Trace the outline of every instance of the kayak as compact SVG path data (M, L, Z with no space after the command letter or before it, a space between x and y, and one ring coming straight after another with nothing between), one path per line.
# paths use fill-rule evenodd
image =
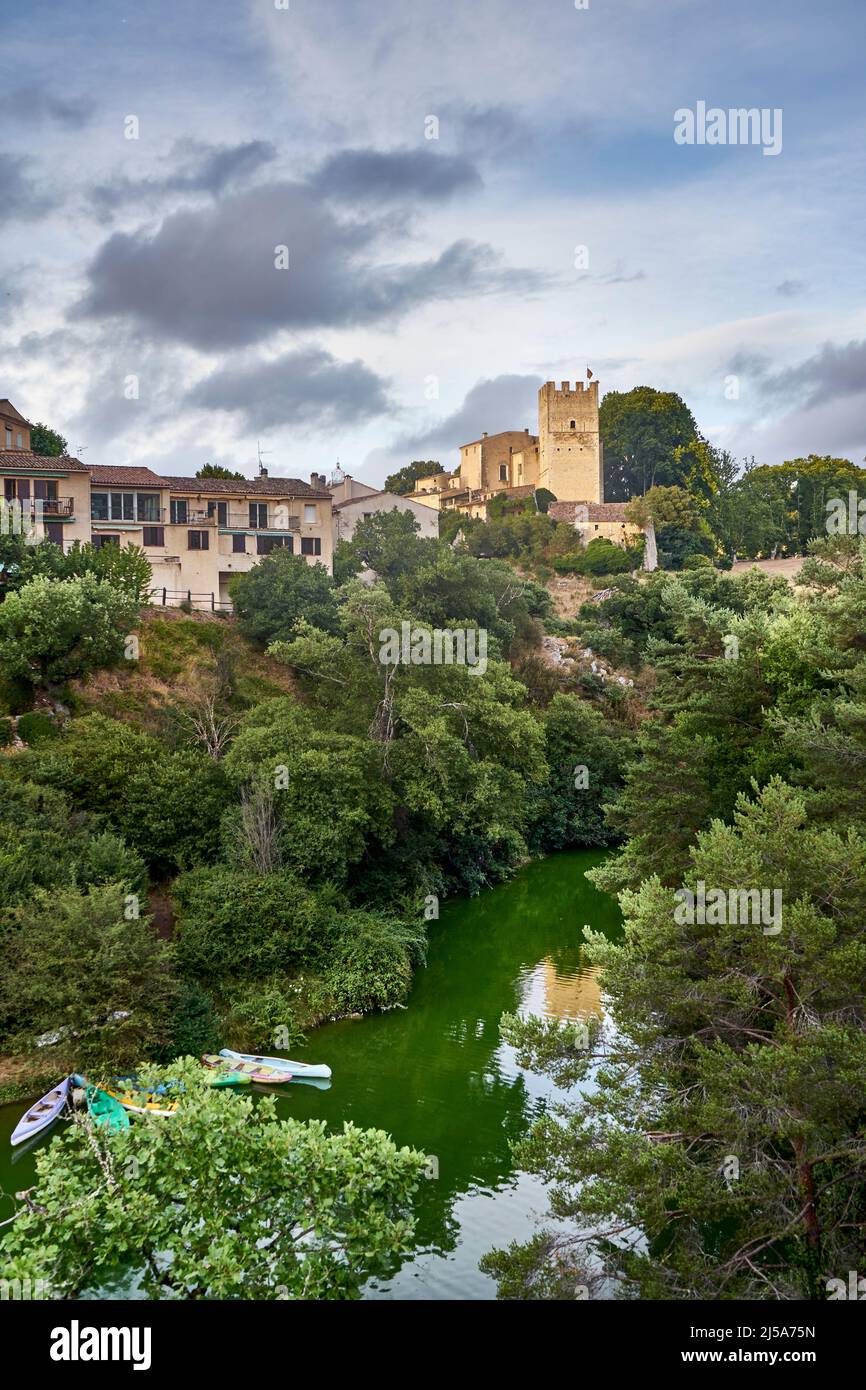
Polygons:
M112 1096L97 1086L88 1084L86 1088L86 1100L88 1112L95 1125L102 1128L107 1128L112 1134L129 1128L130 1123L128 1115L122 1105Z
M66 1076L60 1084L48 1092L26 1112L17 1125L11 1137L11 1144L16 1145L45 1129L57 1119L67 1100L71 1078Z
M249 1062L268 1066L276 1069L289 1071L294 1079L309 1078L330 1079L332 1075L331 1068L325 1064L312 1064L281 1058L239 1053L228 1049L221 1049L220 1056L235 1061Z
M209 1079L209 1083L212 1088L233 1088L252 1083L252 1079L250 1075L234 1072L229 1072L224 1074L220 1073L215 1075Z
M204 1065L226 1075L238 1075L247 1076L250 1081L272 1084L288 1083L293 1077L288 1071L250 1061L236 1061L217 1054L205 1054L200 1058Z
M172 1116L178 1111L178 1101L165 1101L162 1097L157 1097L153 1091L138 1087L131 1087L124 1090L119 1090L106 1087L104 1093L120 1104L124 1110L132 1113L145 1115Z

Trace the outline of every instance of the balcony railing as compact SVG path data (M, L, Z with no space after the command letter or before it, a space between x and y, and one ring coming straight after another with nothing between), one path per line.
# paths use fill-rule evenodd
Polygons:
M91 507L91 521L101 525L124 525L147 526L165 524L167 517L166 509L162 508L151 509L147 516L140 515L136 517L124 516L97 516Z
M74 498L69 497L55 497L51 498L35 498L37 502L41 501L44 516L57 517L72 517L75 512Z
M236 509L228 511L226 520L218 523L235 529L256 530L272 530L286 532L300 532L301 520L300 515L289 513L287 508L279 505L271 505L266 514L254 513L252 519L249 510Z

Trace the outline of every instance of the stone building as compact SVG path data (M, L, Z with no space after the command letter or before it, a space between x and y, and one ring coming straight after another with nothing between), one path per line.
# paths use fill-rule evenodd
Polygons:
M604 503L603 448L599 427L598 381L546 383L538 391L538 434L530 434L529 429L502 431L460 446L460 464L452 473L444 472L421 479L412 495L413 500L444 510L452 509L486 520L490 500L499 493L516 500L532 497L538 488L549 490L559 502L605 507L605 516L596 521L612 539L621 539L625 524L621 503Z

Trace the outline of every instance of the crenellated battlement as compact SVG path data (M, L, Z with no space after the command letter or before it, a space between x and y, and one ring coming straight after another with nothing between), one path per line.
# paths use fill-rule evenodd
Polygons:
M545 395L566 396L582 395L590 398L597 395L598 387L598 381L593 381L586 383L578 379L572 388L571 381L561 382L559 386L553 381L546 382L540 392Z

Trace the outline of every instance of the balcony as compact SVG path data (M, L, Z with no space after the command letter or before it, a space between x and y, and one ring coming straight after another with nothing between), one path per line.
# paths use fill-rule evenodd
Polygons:
M257 519L251 520L249 509L233 509L228 511L226 520L218 524L233 529L256 530L268 530L284 532L299 532L301 525L300 515L289 513L286 506L278 504L269 506L267 514L257 513Z
M74 498L69 497L48 497L33 499L37 502L41 502L44 517L62 517L71 518L75 512Z
M95 511L91 506L91 521L102 526L118 525L139 527L143 526L160 525L165 523L167 513L165 508L149 508L146 516L142 515L136 516L132 515L118 516L96 515ZM49 505L46 500L45 508L47 514Z

